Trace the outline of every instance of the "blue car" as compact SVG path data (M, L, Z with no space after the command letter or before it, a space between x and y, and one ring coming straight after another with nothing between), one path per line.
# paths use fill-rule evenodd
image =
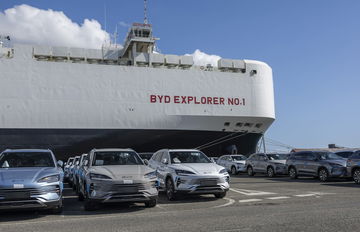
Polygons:
M61 160L57 164L54 154L49 150L22 149L20 150L6 150L0 154L0 209L4 210L24 208L38 208L49 209L54 213L58 213L62 212L63 205L62 201L63 183L63 172L61 168Z

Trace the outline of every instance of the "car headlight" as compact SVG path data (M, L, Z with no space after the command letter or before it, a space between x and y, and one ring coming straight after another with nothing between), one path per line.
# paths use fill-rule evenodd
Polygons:
M227 170L225 169L221 169L219 172L219 174L227 174Z
M176 174L179 175L192 175L196 173L190 172L192 171L182 170L175 170Z
M96 180L97 179L103 180L106 179L111 179L111 178L105 175L100 174L90 173L90 179Z
M153 179L157 177L156 172L157 171L153 171L153 172L148 173L143 176L146 178Z
M60 175L50 175L52 176L47 176L42 178L37 181L37 182L42 183L49 183L58 182L60 179Z

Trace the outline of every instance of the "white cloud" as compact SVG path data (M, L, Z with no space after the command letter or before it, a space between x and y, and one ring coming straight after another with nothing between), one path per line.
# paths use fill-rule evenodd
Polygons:
M131 25L123 21L121 21L117 23L122 27L129 28Z
M202 66L206 66L207 64L211 64L212 66L217 67L218 61L222 57L215 55L210 55L203 52L198 49L196 49L193 54L184 54L187 55L193 56L194 62L195 65Z
M101 48L105 41L110 42L110 36L106 31L102 30L99 22L93 19L85 19L81 26L70 19L61 11L54 11L50 9L46 10L39 9L28 5L22 4L24 5L15 6L0 13L0 34L6 35L10 35L12 40L16 42L35 44L45 45L74 47L95 48Z

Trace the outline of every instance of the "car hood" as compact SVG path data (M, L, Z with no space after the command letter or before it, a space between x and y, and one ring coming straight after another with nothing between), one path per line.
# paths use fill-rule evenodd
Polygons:
M341 159L337 160L325 160L329 163L332 163L344 166L345 168L346 164L346 159Z
M268 161L269 163L280 164L286 164L286 160L272 160Z
M219 171L224 168L214 163L183 163L181 164L174 164L173 163L172 168L179 170L184 170L193 172L197 174L219 174Z
M91 173L102 174L110 177L115 180L124 180L130 179L134 180L137 179L141 179L143 178L145 174L155 171L151 168L145 165L111 165L107 166L95 166L91 167L90 171Z
M27 168L0 168L0 187L2 183L9 184L13 183L20 184L24 184L33 183L42 178L51 175L61 174L60 173L55 167L31 167Z

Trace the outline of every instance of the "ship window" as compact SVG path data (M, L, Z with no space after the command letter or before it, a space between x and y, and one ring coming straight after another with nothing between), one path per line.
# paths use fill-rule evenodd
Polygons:
M239 123L241 122L237 123L236 124L237 127L242 127L243 125L243 123Z
M258 123L254 126L257 128L263 127L262 126L263 124L262 123Z
M243 126L248 127L252 127L253 125L253 123L245 123L245 125Z
M224 126L230 126L230 122L226 122L225 121Z

